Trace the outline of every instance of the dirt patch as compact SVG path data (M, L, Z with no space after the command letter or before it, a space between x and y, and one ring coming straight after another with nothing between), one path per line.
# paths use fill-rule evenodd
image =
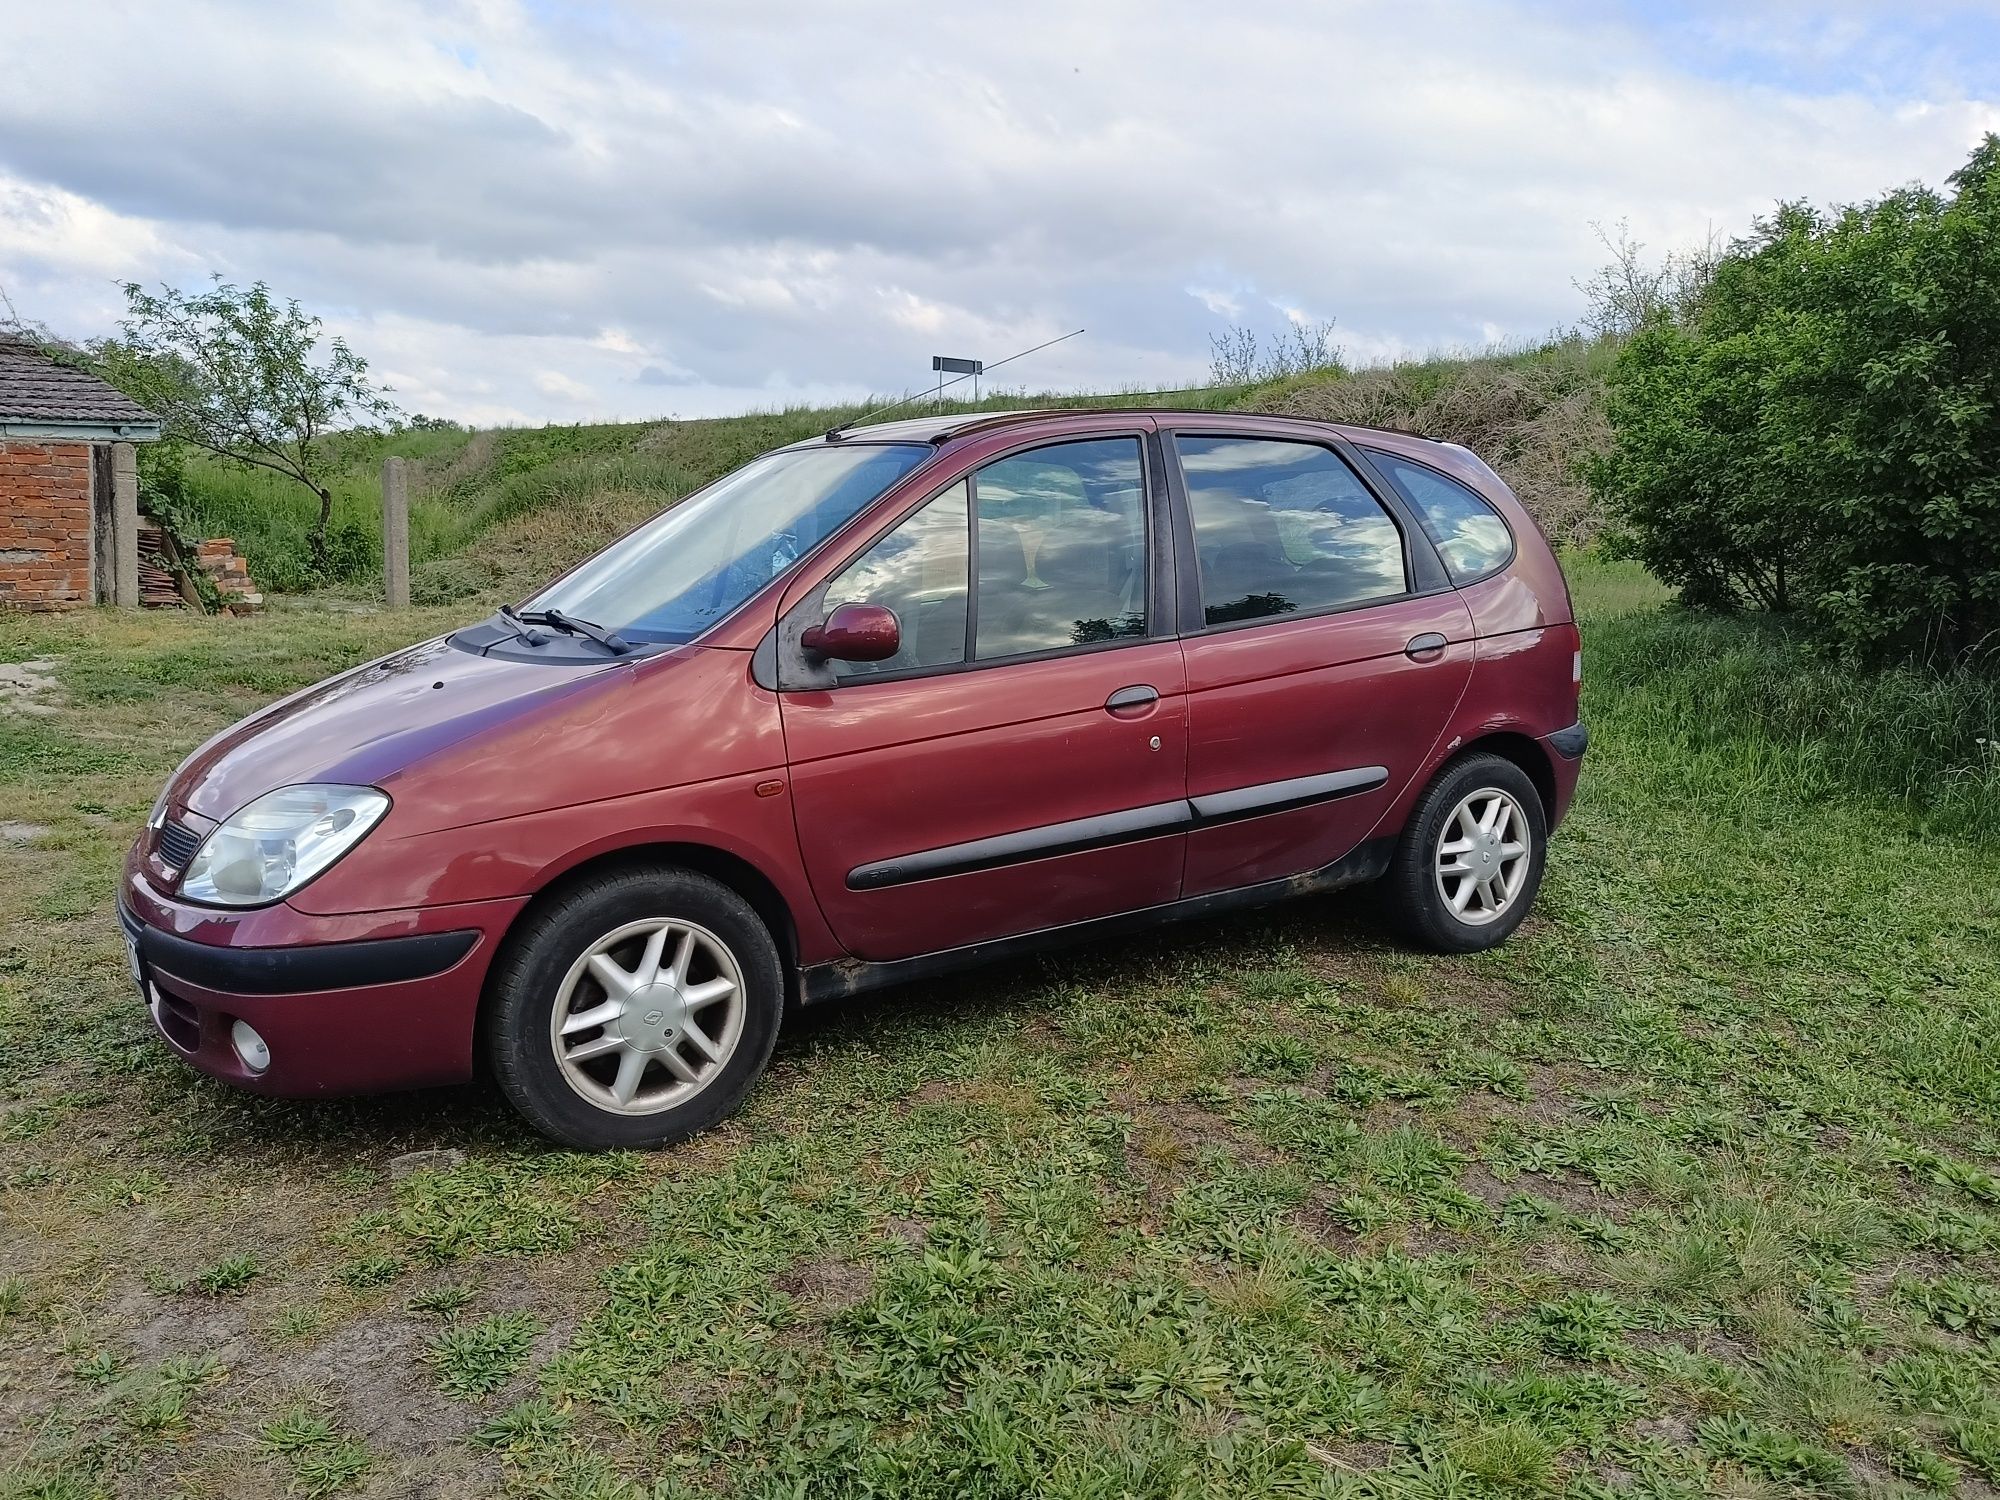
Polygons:
M1142 1190L1148 1205L1170 1204L1187 1182L1191 1171L1205 1152L1220 1148L1252 1167L1270 1167L1284 1162L1282 1155L1248 1136L1208 1110L1184 1101L1122 1101L1123 1108L1133 1117L1125 1154L1128 1173Z
M43 658L16 663L0 663L0 710L15 713L50 715L60 711L61 688L55 677L56 660Z
M438 1326L400 1312L353 1319L315 1346L287 1360L286 1374L297 1383L327 1390L337 1397L346 1420L375 1450L404 1455L428 1453L455 1441L471 1428L474 1407L450 1402L424 1378L426 1352Z
M0 820L0 842L29 843L47 833L49 829L45 826L21 821Z
M955 1079L933 1079L922 1084L908 1096L912 1105L954 1108L974 1113L990 1112L1004 1122L1024 1123L1040 1119L1048 1110L1036 1093L1021 1086L990 1078L972 1077Z
M1325 1195L1316 1195L1286 1215L1286 1221L1310 1242L1346 1254L1360 1253L1364 1238L1334 1215Z
M404 1153L390 1159L387 1164L387 1172L391 1181L398 1181L417 1172L447 1172L464 1164L467 1155L463 1150L452 1148L431 1148Z
M1692 1424L1682 1417L1671 1414L1663 1417L1642 1419L1634 1425L1635 1436L1679 1447L1691 1446L1694 1442L1694 1430Z
M1510 1181L1502 1181L1482 1164L1472 1163L1459 1174L1459 1185L1497 1210L1516 1196L1535 1197L1551 1203L1574 1215L1619 1219L1620 1202L1610 1194L1590 1184L1565 1176L1523 1173Z
M1379 1442L1348 1442L1323 1444L1307 1440L1304 1444L1306 1452L1319 1464L1337 1473L1362 1474L1386 1468L1395 1457L1395 1450L1387 1444Z
M773 1282L776 1289L792 1299L807 1316L821 1320L864 1302L873 1290L876 1275L872 1267L838 1257L802 1260L778 1275Z
M1750 1365L1757 1353L1750 1345L1719 1329L1660 1331L1645 1329L1630 1329L1623 1335L1626 1341L1635 1347L1651 1351L1681 1349L1739 1367Z
M212 1298L183 1295L157 1296L135 1286L109 1306L105 1322L129 1350L134 1363L153 1364L181 1356L211 1356L234 1370L251 1346L247 1302L242 1297Z

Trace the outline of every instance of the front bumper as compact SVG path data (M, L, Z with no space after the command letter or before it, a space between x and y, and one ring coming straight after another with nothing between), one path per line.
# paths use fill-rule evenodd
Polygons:
M128 865L117 914L133 955L134 978L162 1037L186 1062L219 1079L255 1093L297 1097L369 1093L460 1082L472 1076L475 1019L490 957L523 901L491 902L353 917L314 918L282 905L228 916L171 900ZM253 1028L269 1048L268 1066L253 1070L238 1053L230 1034L237 1019Z

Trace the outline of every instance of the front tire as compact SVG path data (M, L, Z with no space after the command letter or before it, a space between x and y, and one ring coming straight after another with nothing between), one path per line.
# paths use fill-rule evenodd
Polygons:
M537 1130L559 1143L585 1149L633 1149L671 1145L733 1115L769 1061L783 1009L783 970L773 938L750 906L720 882L684 869L646 867L585 877L530 916L497 958L488 999L488 1052L495 1077L512 1105Z
M1397 924L1414 944L1442 953L1466 953L1497 947L1521 925L1533 904L1543 878L1546 850L1546 817L1541 798L1527 775L1515 763L1490 753L1473 753L1447 765L1420 797L1405 828L1386 879L1386 893Z

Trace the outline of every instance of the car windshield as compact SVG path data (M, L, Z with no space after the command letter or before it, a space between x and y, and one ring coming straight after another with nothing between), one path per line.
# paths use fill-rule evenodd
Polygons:
M523 613L550 610L591 622L636 643L683 643L695 638L781 574L935 450L924 444L854 444L783 450L763 456L672 507L529 600Z

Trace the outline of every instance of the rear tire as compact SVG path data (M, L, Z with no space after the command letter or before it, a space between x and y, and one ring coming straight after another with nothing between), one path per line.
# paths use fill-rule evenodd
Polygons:
M1522 924L1533 904L1543 878L1547 839L1545 810L1533 783L1516 764L1492 753L1474 752L1449 763L1422 794L1408 820L1383 885L1393 922L1411 943L1441 953L1466 953L1497 947Z
M488 997L487 1047L494 1076L514 1108L537 1130L561 1144L584 1149L642 1149L672 1144L733 1115L769 1061L783 1012L783 970L773 938L750 906L720 882L690 871L665 867L630 869L587 877L564 890L514 932L496 961Z

